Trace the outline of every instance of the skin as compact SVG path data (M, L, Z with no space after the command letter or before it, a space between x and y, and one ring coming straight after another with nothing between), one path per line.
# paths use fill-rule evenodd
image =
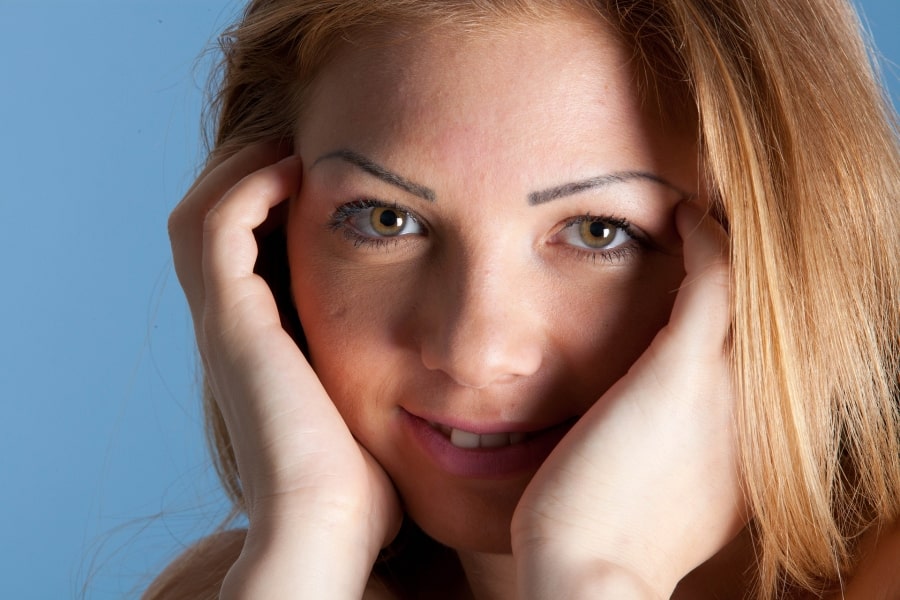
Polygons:
M292 208L288 226L293 295L317 374L353 433L388 472L412 517L433 537L453 547L492 552L509 552L509 524L516 505L534 470L499 480L454 477L436 468L406 437L400 423L402 411L467 430L534 431L581 416L633 363L668 319L677 286L685 275L672 212L683 194L651 181L635 179L529 206L529 193L612 173L638 171L657 174L685 190L696 190L694 154L684 140L662 132L651 116L642 113L625 51L589 21L526 24L512 31L457 38L433 34L361 51L350 48L338 56L316 86L296 143L305 166L301 193ZM368 224L372 209L345 220L338 231L329 225L337 208L362 197L405 207L427 224L421 232L381 238L381 248L352 237ZM613 250L578 253L578 227L563 228L566 220L584 215L609 215L630 220L659 247L630 242ZM349 149L435 192L432 202L384 181L342 157L321 159L338 149Z
M557 14L555 18L461 37L458 31L435 32L358 48L344 48L318 80L300 123L296 145L304 165L302 189L292 205L287 227L294 301L309 345L312 365L354 436L389 474L409 515L432 537L458 550L469 573L510 573L494 555L511 552L510 524L517 505L536 468L500 479L455 476L441 469L406 435L403 413L470 431L536 431L583 415L636 360L667 321L685 268L674 220L675 205L698 192L696 153L690 137L663 127L658 117L642 107L627 49L596 20ZM566 226L567 220L587 215L627 219L640 234L620 245L596 250L583 248L578 226ZM398 237L380 236L371 227L374 207L345 215L339 208L359 199L369 199L422 223L408 225ZM534 205L529 199L565 184L636 172L652 175L595 187Z
M249 518L248 534L222 585L221 598L319 597L358 598L367 595L368 574L380 549L394 538L404 509L434 536L458 549L472 595L479 598L670 597L681 579L724 547L744 521L732 435L730 373L724 349L729 320L724 232L697 201L684 201L698 190L693 145L641 109L623 49L606 29L583 16L555 15L537 23L504 23L479 35L442 43L441 32L342 53L321 74L293 150L260 144L209 166L169 219L175 267L191 308L204 369L231 438ZM532 431L580 417L539 469L497 477L448 476L422 455L399 423L405 412L472 431ZM285 330L268 284L253 271L258 255L255 231L277 224L283 199L292 198L287 228L294 299L310 347L311 365ZM362 246L346 227L366 223L338 208L362 195L404 205L428 226L390 245ZM588 215L629 220L645 244L625 240L603 260L583 249L570 220ZM534 193L623 171L653 174L533 204ZM351 149L435 194L389 182L334 151Z
M153 586L183 578L215 584L223 575L209 566L231 565L220 588L222 599L298 597L389 598L368 576L379 550L394 538L405 509L432 535L457 547L467 578L459 595L480 598L739 598L750 584L740 576L754 555L745 534L728 543L746 521L734 447L731 376L727 358L729 270L726 235L705 210L691 138L667 129L641 108L623 48L601 24L588 17L558 14L536 23L500 23L471 37L437 29L379 47L345 48L323 72L298 128L295 149L260 143L207 167L169 218L174 264L191 309L201 358L235 453L249 522L248 531L213 535L182 556ZM397 422L406 410L477 430L484 424L529 429L580 416L536 472L486 479L446 476L409 444ZM291 198L288 229L294 298L311 350L312 366L284 328L268 283L255 273L258 233L282 225L284 198ZM841 598L894 598L900 530L896 525L871 530L861 545L861 565ZM393 245L361 246L345 226L367 222L336 209L361 196L403 205L428 225ZM568 219L585 214L626 218L653 244L625 245L610 261L584 259ZM640 179L530 204L535 192L622 171L651 173L672 185ZM387 182L337 150L351 148L420 187Z

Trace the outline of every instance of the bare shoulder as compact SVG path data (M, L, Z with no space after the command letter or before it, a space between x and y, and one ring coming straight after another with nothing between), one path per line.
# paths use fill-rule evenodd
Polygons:
M857 571L844 588L843 595L839 594L833 599L860 600L895 600L900 597L900 521L869 531L861 544L861 558Z
M218 598L220 588L226 574L241 552L246 534L246 530L226 530L202 539L189 547L171 563L151 584L142 596L142 600L178 600L182 599L203 600L214 600Z

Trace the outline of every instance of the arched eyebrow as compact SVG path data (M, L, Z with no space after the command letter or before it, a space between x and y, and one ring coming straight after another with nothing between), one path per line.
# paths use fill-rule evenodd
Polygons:
M528 194L527 201L530 206L540 205L557 199L573 195L595 188L626 182L637 179L655 182L676 192L686 199L690 195L661 177L652 173L641 171L620 171L560 185ZM411 181L391 171L359 153L349 149L338 149L323 155L316 159L311 168L326 160L339 159L355 166L387 183L430 202L434 202L436 198L435 192L426 186Z
M593 188L604 187L637 179L654 182L673 190L686 198L690 195L661 177L652 173L640 171L621 171L555 186L541 191L533 192L528 195L528 204L532 206L543 204L560 198L580 193Z
M436 198L435 192L426 186L412 182L376 163L370 159L354 151L347 149L340 149L328 153L316 159L311 168L325 160L332 159L339 159L347 162L380 179L385 182L430 202L434 202Z

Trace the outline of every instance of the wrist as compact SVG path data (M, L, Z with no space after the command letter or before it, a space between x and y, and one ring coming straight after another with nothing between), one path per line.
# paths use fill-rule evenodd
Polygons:
M291 542L301 533L312 538L342 536L365 548L374 556L394 538L395 521L399 521L401 517L395 498L379 497L378 490L351 490L349 485L345 490L337 491L315 488L266 496L257 496L253 502L247 502L248 535L262 547Z
M664 600L670 598L680 578L645 557L643 559L615 552L603 552L596 545L571 540L554 542L545 538L539 539L532 536L528 543L513 546L518 582L519 597L523 600L545 600L551 598L563 598L569 600L603 598L638 600Z
M645 600L667 600L672 594L654 589L650 584L635 573L625 569L620 566L607 563L598 563L582 569L570 577L572 589L564 596L573 599L593 599L597 598Z
M230 569L223 583L220 598L230 600L323 597L339 599L356 600L362 596L380 547L368 532L365 519L346 513L310 510L303 513L267 513L264 518L257 516L251 520L244 546L238 559Z
M667 600L671 595L671 591L664 591L656 588L635 571L613 563L598 560L576 565L562 565L525 568L519 567L517 571L519 579L517 585L521 600L543 600L560 598L568 600L607 599L650 600Z

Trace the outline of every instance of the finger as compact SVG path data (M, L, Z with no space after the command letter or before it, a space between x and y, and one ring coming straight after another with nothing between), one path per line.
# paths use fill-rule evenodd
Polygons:
M221 162L211 162L171 214L168 223L170 240L177 275L194 314L202 306L203 284L201 260L203 222L209 209L217 203L229 189L244 177L284 157L284 148L274 143L265 143L247 147Z
M265 221L255 229L255 234L258 239L262 239L277 230L283 229L286 224L288 215L288 203L283 203L277 205L270 210Z
M241 284L252 281L255 286L263 281L252 272L259 252L253 231L265 222L271 210L283 201L298 192L300 184L300 158L292 156L247 176L227 192L220 202L208 212L203 225L203 275L207 298L206 303L226 307L237 301L247 290L241 290Z
M239 175L238 179L256 170L293 154L293 148L291 142L279 141L266 141L247 146L230 155L222 156L212 156L186 193L180 205L184 203L202 186L209 187L218 184L224 184L224 189L220 189L220 193L214 196L217 200L235 181L226 175L222 178L218 174L235 170Z
M670 335L674 337L682 351L687 350L707 351L720 354L730 325L729 293L730 281L730 268L727 255L728 247L727 235L719 223L703 208L692 202L684 202L676 209L676 226L683 240L685 277L677 295L668 328Z

